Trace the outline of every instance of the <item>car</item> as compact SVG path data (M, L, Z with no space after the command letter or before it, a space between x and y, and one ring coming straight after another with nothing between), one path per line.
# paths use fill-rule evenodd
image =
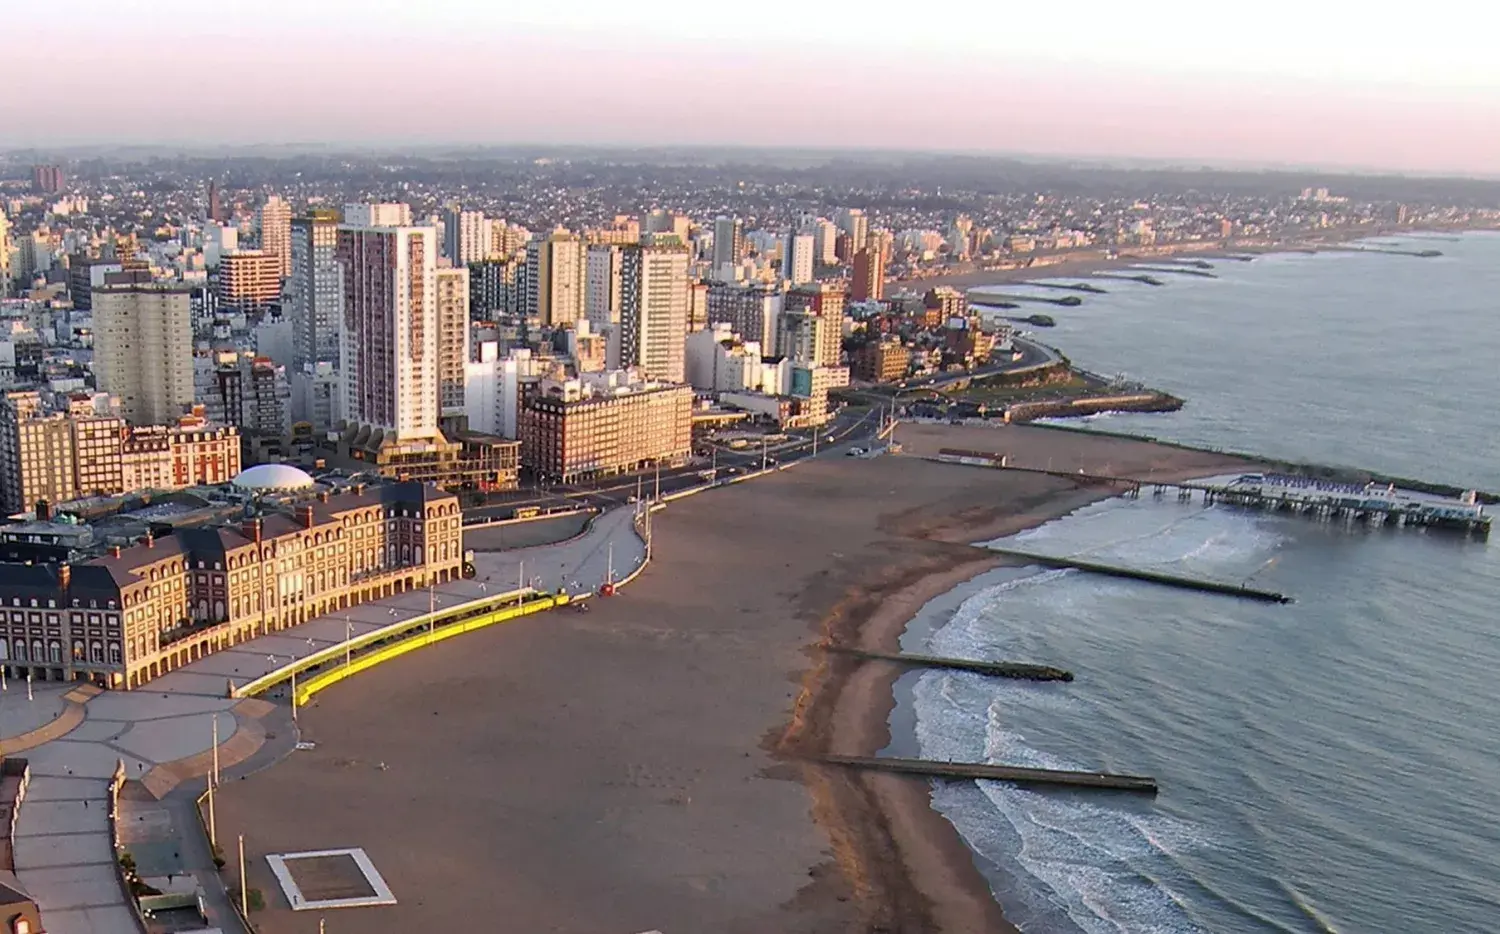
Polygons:
M846 456L863 456L866 452L865 448L856 447L851 449L847 452Z

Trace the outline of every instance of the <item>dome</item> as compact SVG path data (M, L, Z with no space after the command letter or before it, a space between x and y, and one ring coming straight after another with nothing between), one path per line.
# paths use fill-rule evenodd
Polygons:
M242 489L260 492L278 490L293 490L309 488L315 485L315 479L304 471L294 466L286 464L263 464L250 467L236 476L231 483Z

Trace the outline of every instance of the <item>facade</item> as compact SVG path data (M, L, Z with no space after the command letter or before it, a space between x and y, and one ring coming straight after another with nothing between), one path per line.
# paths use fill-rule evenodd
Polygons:
M815 239L813 234L793 231L787 235L783 243L782 254L782 277L795 285L812 282L814 278L814 257Z
M910 352L897 337L888 335L879 340L870 342L862 346L853 356L853 374L861 380L880 383L894 382L906 376L910 361Z
M755 341L765 348L774 348L777 332L777 321L783 309L783 293L780 287L767 284L710 283L706 289L707 325L726 323L747 341Z
M544 378L536 395L523 404L520 420L522 464L539 476L567 482L588 477L620 473L655 463L681 464L691 455L693 389L687 386L642 384L613 387L574 380L558 381ZM621 370L604 376L614 378Z
M112 552L105 557L74 565L0 565L0 661L11 678L29 675L38 680L89 680L107 687L131 689L211 653L376 598L454 580L462 575L461 515L455 497L420 484L403 483L318 498L295 506L291 515L273 514L246 519L240 526L185 530Z
M489 257L491 245L490 220L480 211L461 211L455 207L444 210L443 254L455 266L463 266L485 260Z
M854 254L851 287L851 298L855 301L877 301L884 298L885 263L881 251L865 247L857 250Z
M278 196L270 195L258 210L258 222L261 250L274 256L278 262L278 275L284 277L288 275L291 267L291 226L292 214L290 205Z
M239 472L241 464L240 436L234 428L210 423L198 415L177 419L173 424L131 428L117 414L98 410L87 396L73 402L67 411L46 412L36 392L13 392L0 401L0 494L9 513L31 510L39 500L58 503L94 496L115 495L133 490L171 490L196 485L225 483Z
M852 208L841 211L839 217L839 226L848 239L850 253L856 253L866 247L869 237L868 216L861 210Z
M745 251L742 223L738 218L719 216L714 223L714 229L712 264L712 277L717 278L722 276L725 267L737 265L744 257Z
M285 368L268 358L232 353L218 354L195 382L197 399L209 421L235 427L249 435L280 438L290 435L292 423L291 385Z
M581 239L564 229L560 229L545 237L531 240L526 246L526 298L524 313L527 317L536 318L545 326L559 326L577 321L584 314L585 258Z
M450 267L436 269L436 308L438 335L438 397L440 417L463 416L465 406L464 399L465 367L469 359L470 335L469 319L470 291L469 270L465 267Z
M620 320L623 247L618 244L590 244L586 256L585 291L585 317L594 327L599 329L618 324Z
M362 227L404 227L412 225L411 207L407 204L397 202L393 203L348 203L344 205L343 222L349 226Z
M66 177L61 167L57 165L33 165L31 169L32 191L38 194L57 194L65 187Z
M678 383L685 381L685 343L688 329L690 297L688 275L689 254L687 248L677 243L622 246L620 327L621 363L626 367L637 366L647 379Z
M335 212L324 210L290 221L290 265L288 289L291 319L294 331L294 367L300 370L324 362L337 366L339 362L339 336L343 287L342 274L337 262L338 220Z
M394 442L430 439L438 435L438 332L436 272L436 230L424 227L344 227L338 230L337 258L344 270L343 323L340 360L344 381L344 411L349 422L378 429Z
M132 425L162 424L175 421L193 402L191 306L189 289L177 286L150 284L106 287L94 291L94 371L99 389L120 398L125 418Z
M840 285L821 283L800 286L789 291L784 299L778 350L799 365L827 367L835 367L840 364L842 355L843 320L846 296Z
M513 258L487 260L470 264L470 303L471 317L483 319L503 314L508 315L519 314L523 301L517 290L518 269L524 264Z
M217 298L220 309L228 312L257 315L280 303L281 289L282 261L280 257L266 250L231 250L221 254L217 272Z

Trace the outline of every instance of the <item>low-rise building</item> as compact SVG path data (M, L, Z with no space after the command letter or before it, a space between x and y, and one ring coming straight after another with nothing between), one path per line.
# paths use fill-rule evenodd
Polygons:
M535 395L522 404L521 417L522 464L540 476L565 481L623 472L653 464L679 464L691 455L693 389L686 385L633 381L625 370L568 379L559 375L542 380Z
M895 335L886 335L881 339L871 341L863 345L853 354L852 367L853 375L862 380L880 383L896 381L906 376L910 362L910 351Z

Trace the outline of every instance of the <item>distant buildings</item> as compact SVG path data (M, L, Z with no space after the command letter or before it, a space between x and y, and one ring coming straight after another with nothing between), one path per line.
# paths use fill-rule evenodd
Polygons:
M586 257L585 286L585 317L597 330L619 324L621 303L623 246L618 243L589 244Z
M904 378L907 374L911 357L910 350L894 335L886 335L880 339L863 345L853 354L852 367L853 375L862 380L881 383L891 382Z
M295 353L294 362L297 370L314 367L318 362L339 363L339 337L344 286L342 274L337 262L338 220L336 212L322 209L290 222L290 264L288 281L289 317L293 324Z
M60 192L65 186L66 179L62 167L55 165L32 165L31 170L31 184L33 192L39 194L55 194Z
M782 277L794 285L811 282L814 278L814 259L815 239L812 234L793 231L788 234L783 242L782 255Z
M520 421L522 463L540 476L565 482L632 470L655 463L674 464L684 462L691 454L693 389L689 386L631 382L623 370L574 378L543 378L535 395L523 404Z
M744 258L745 246L741 221L737 218L720 216L714 221L713 234L712 275L716 278L722 276L724 269L738 264Z
M222 225L228 220L222 205L221 196L216 180L209 180L207 191L206 219L211 222Z
M192 356L192 332L190 318L190 290L186 287L156 284L107 286L94 294L94 372L99 389L120 398L125 419L132 425L153 425L173 422L193 403Z
M819 283L800 286L786 293L780 322L781 330L777 345L778 352L788 356L798 365L813 367L837 367L842 357L843 321L847 295L840 284Z
M924 296L923 305L925 311L924 322L927 327L936 328L955 318L964 319L968 318L968 301L966 293L948 286L939 286L929 290Z
M491 248L491 225L484 213L476 211L464 211L454 206L443 211L443 254L456 267L489 259Z
M749 284L710 283L706 291L707 324L726 323L747 341L754 341L768 351L776 348L777 322L783 307L783 292L779 286L755 283Z
M344 205L343 222L348 225L356 227L401 227L412 226L412 217L410 205L396 201L395 203L349 203Z
M226 311L253 316L263 314L280 303L282 286L282 261L280 257L266 250L230 250L221 255L218 268L217 295L219 307Z

